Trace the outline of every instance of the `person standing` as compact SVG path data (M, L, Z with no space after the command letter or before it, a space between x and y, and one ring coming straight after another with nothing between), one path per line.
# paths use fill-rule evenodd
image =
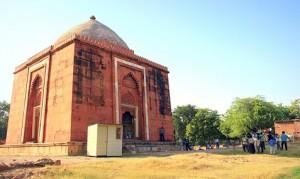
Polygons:
M281 150L283 150L283 146L285 146L285 150L287 151L288 150L287 147L288 136L285 134L285 131L282 131L281 140Z
M248 141L246 136L245 135L242 139L242 144L243 150L244 152L248 152Z
M219 148L220 143L219 145L219 139L217 137L215 140L216 149L220 149Z
M280 137L276 132L275 136L277 148L277 150L281 150L281 141Z
M159 129L160 140L161 142L165 141L165 130L163 126Z
M259 137L260 145L259 146L261 153L263 153L265 149L265 138L263 132L262 135L261 133Z
M250 135L252 134L248 135L248 141L249 143L248 148L248 152L254 154L255 153L255 149L254 140L252 136Z
M182 140L182 146L184 152L186 149L186 139L184 137Z
M186 151L192 150L192 147L191 149L189 141L190 140L186 139L185 144Z
M253 137L254 141L255 149L258 154L260 151L260 142L258 138L258 136L256 133Z
M276 145L275 147L276 143L276 139L272 136L271 138L270 136L270 139L268 143L269 143L270 153L272 155L274 155L276 150Z
M268 143L273 137L273 136L271 132L270 130L267 136Z

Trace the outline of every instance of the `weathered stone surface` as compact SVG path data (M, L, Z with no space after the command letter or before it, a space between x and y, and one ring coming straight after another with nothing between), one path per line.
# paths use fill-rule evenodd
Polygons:
M123 146L123 153L141 153L156 152L175 151L180 151L181 149L181 147L171 142L140 142L140 141L133 144L131 143L124 143Z
M9 166L2 162L0 162L0 171L8 170L9 168Z
M15 169L20 168L26 168L39 167L43 167L47 165L60 165L61 163L61 161L59 160L53 160L49 158L43 158L36 161L30 161L18 162L14 162L7 164L6 164L2 162L0 164L0 172L2 171Z
M75 34L70 37L66 37L63 41L40 52L21 65L16 68L6 144L41 143L50 143L87 142L87 126L97 123L110 124L123 123L124 116L130 116L131 123L124 127L125 138L137 139L145 141L159 141L159 127L165 127L165 139L173 142L173 131L169 87L168 72L167 68L137 55L131 50L106 41L96 40L89 37ZM67 154L77 153L86 149L75 145L64 149ZM46 148L30 148L38 153L45 153ZM37 77L41 77L41 82L37 88L34 84ZM48 152L60 150L52 146ZM158 147L152 150L160 150Z

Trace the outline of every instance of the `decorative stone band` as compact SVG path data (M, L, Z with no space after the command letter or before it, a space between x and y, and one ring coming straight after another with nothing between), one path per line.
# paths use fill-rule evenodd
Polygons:
M144 91L144 105L145 109L144 110L145 114L144 118L145 116L146 128L145 126L146 139L149 140L150 138L149 124L148 109L148 98L146 84L147 84L146 71L145 67L135 64L119 58L115 57L114 59L115 69L115 91L116 109L116 124L120 124L120 104L119 95L118 70L118 63L122 63L138 69L142 70L144 79L144 87L143 85Z
M138 55L134 54L134 51L120 46L104 40L96 40L89 38L90 37L74 34L73 34L63 40L58 42L51 46L44 49L28 59L27 61L16 67L14 74L21 70L25 68L29 65L33 63L34 63L42 58L52 52L52 53L60 49L76 40L93 45L108 51L114 52L114 53L122 55L128 58L134 59L141 63L157 68L166 72L169 72L167 67L164 66L147 59Z

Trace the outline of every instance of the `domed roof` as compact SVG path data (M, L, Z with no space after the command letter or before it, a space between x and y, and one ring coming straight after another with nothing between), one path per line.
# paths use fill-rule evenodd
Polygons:
M108 27L96 20L95 16L91 16L89 21L86 22L82 24L76 26L71 29L63 34L60 38L58 38L57 42L61 42L62 41L71 35L75 34L89 37L89 38L97 40L105 40L110 42L121 46L125 48L128 48L127 44L112 30Z

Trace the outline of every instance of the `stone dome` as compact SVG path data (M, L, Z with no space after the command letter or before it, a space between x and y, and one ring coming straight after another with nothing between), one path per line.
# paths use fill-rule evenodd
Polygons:
M104 40L123 47L126 48L128 48L127 44L111 29L103 24L96 20L95 16L91 16L89 21L86 22L82 24L76 26L72 28L69 31L65 32L61 37L60 36L56 42L60 42L64 40L70 36L71 35L75 34L89 37L89 38L97 40Z

